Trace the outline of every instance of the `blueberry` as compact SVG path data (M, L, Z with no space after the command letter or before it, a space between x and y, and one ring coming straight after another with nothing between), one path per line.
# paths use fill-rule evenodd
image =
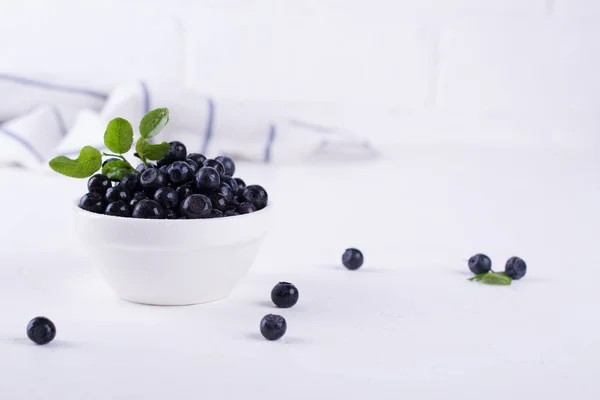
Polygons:
M55 337L57 332L54 323L46 317L36 317L29 322L27 326L27 335L30 340L39 345L44 345L50 343Z
M200 168L199 166L195 161L188 158L185 161L189 166L193 173L194 174Z
M121 179L121 180L120 186L123 186L127 188L130 192L134 193L140 191L142 188L140 182L140 174L135 173L131 173L126 175Z
M225 217L236 216L240 214L235 211L236 210L228 210L223 213L224 218Z
M193 194L186 198L182 203L180 209L181 214L189 219L206 218L210 216L212 210L212 206L211 202L209 198L201 194Z
M229 157L225 156L219 156L215 158L215 160L221 162L221 164L223 164L225 171L225 175L232 176L234 175L235 171L235 164L233 160Z
M210 197L211 202L213 209L214 209L222 211L226 211L229 207L229 203L227 199L223 194L219 193L213 193Z
M216 192L221 194L225 196L228 202L230 202L233 200L234 194L230 186L222 182Z
M224 175L226 176L221 177L221 183L224 184L228 185L231 189L233 193L235 196L238 192L238 188L239 190L238 184L236 180L230 176Z
M86 194L81 198L79 203L79 207L90 212L102 214L104 211L104 198L100 193L91 192Z
M170 181L175 185L180 185L189 181L194 178L194 171L190 168L189 164L183 161L176 161L169 165L167 171Z
M224 214L220 211L216 209L213 209L210 214L209 218L220 218L224 216Z
M141 174L140 179L140 183L145 190L148 195L153 195L156 190L161 187L164 187L168 185L168 179L166 174L162 172L155 168L148 168Z
M165 214L164 210L162 206L156 202L152 200L140 200L136 205L133 210L132 215L134 218L151 219L161 219L165 218Z
M469 269L475 274L487 273L491 270L492 264L491 259L487 255L481 254L476 254L469 259L468 264Z
M243 190L246 186L245 182L240 178L237 178L237 177L233 179L237 182L238 186L238 192L244 191Z
M142 163L141 163L136 166L136 170L140 172L140 173L144 171L146 168L144 164Z
M186 198L193 194L194 194L193 185L193 183L188 183L186 184L181 186L176 189L177 192L179 197L179 201L181 202Z
M105 196L107 203L110 203L121 200L125 202L129 202L132 197L131 193L125 186L119 185L108 189Z
M364 259L362 252L360 250L353 248L347 248L343 254L342 258L342 262L345 267L351 270L356 270L363 265Z
M198 170L195 177L196 189L201 192L205 193L209 193L219 188L220 184L220 177L218 173L214 168L210 167L203 167Z
M96 174L89 178L88 183L88 191L98 193L104 195L107 189L111 187L112 185L109 179L104 175L100 174Z
M177 219L177 215L175 211L170 209L166 209L165 211L165 215L166 219Z
M239 204L236 208L236 212L240 214L248 214L257 211L256 207L251 203L247 202L246 202Z
M287 324L285 319L281 316L272 314L268 314L262 318L260 325L260 330L262 335L268 340L277 340L283 337L286 332L287 328Z
M511 257L507 262L505 268L505 274L514 280L518 280L524 277L526 273L527 267L525 261L518 257Z
M173 141L169 143L170 147L169 151L165 157L159 161L159 165L164 165L172 163L176 161L181 161L185 160L187 155L187 151L185 145L178 141Z
M208 159L204 162L203 167L211 167L215 169L218 173L220 177L221 176L225 175L225 168L222 163L214 159Z
M179 202L179 198L178 194L174 188L168 187L158 188L154 194L153 199L158 203L166 209L174 209L178 206Z
M158 168L159 170L160 171L166 174L167 174L168 169L169 165L170 164L164 164L166 165L162 165Z
M118 200L110 203L106 208L105 213L107 215L122 217L131 217L131 210L129 206L122 200Z
M202 167L204 162L206 161L206 157L204 155L197 153L190 153L189 155L188 153L187 159L191 159L191 160L195 161L198 166L198 167Z
M242 191L241 195L241 199L245 202L249 202L255 205L258 211L265 208L268 202L268 194L262 186L258 185L250 185L245 187Z
M295 285L287 282L280 282L276 285L275 285L271 292L271 298L273 302L277 307L282 308L289 308L295 305L299 298L299 293Z
M130 200L129 205L131 208L135 207L135 206L139 201L148 199L147 195L143 192L137 192L132 196L134 197Z
M102 167L106 165L108 163L114 161L120 161L120 159L118 158L116 158L112 157L114 158L109 158L103 161L102 163Z
M234 209L242 203L243 203L242 199L238 196L234 196L230 203L230 207L234 208Z

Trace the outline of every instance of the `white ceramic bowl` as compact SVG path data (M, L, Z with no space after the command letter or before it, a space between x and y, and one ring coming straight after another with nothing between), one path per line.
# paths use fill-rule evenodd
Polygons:
M74 208L77 234L90 254L90 258L98 267L109 285L119 297L132 302L155 305L188 305L208 302L227 297L250 268L267 233L272 207L271 203L264 209L250 214L214 219L174 220L160 220L125 218L96 214L80 209L76 203Z

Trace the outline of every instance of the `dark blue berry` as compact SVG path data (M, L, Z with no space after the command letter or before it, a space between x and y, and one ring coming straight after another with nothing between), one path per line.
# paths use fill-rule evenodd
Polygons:
M136 165L136 170L140 172L143 172L146 168L144 164L143 163Z
M486 255L482 254L477 254L473 256L468 260L468 266L471 271L475 274L479 274L486 273L490 271L492 267L492 263L490 258Z
M193 194L186 198L182 203L180 209L181 215L187 217L188 219L207 218L210 216L212 210L212 206L211 202L209 198L201 194Z
M129 204L130 208L134 208L137 203L142 200L146 200L148 199L147 195L143 192L136 192L133 197L130 201Z
M242 194L241 193L246 186L245 182L240 178L237 178L237 177L233 179L237 182L238 186L238 193Z
M225 196L228 202L230 202L233 200L234 194L230 186L224 183L221 183L221 184L215 193L219 193Z
M272 314L268 314L262 318L260 325L260 329L261 333L265 339L270 340L277 340L284 336L286 332L287 328L287 324L285 319L281 316Z
M175 211L170 209L166 209L165 212L165 218L168 219L177 219L177 215Z
M220 218L224 216L224 214L220 211L216 209L213 209L210 214L209 218Z
M236 216L240 214L235 211L236 210L228 210L223 213L224 217Z
M124 186L120 185L108 189L105 196L107 201L105 202L110 203L121 200L127 203L131 200L132 196L131 192Z
M120 187L121 186L123 186L127 188L130 192L134 193L140 191L142 188L140 182L140 174L136 173L131 173L126 175L121 179Z
M199 166L195 161L188 158L185 161L189 166L193 173L194 174L200 168Z
M163 173L167 174L168 168L170 164L164 164L166 165L162 165L159 167L159 171L163 172Z
M240 214L248 214L257 211L256 207L251 203L247 202L246 202L239 204L236 208L236 212Z
M225 171L225 175L232 176L234 175L235 171L235 164L233 160L229 157L225 156L219 156L215 158L215 160L221 162L221 164L223 164Z
M166 209L174 209L178 206L179 202L179 198L178 194L174 188L168 187L158 188L154 194L153 199L158 203Z
M219 176L221 176L225 175L225 169L222 163L214 159L208 159L204 162L203 167L209 167L213 168L218 172Z
M195 177L196 189L203 193L210 193L215 190L219 188L220 184L220 177L218 173L214 168L210 167L203 167L198 170Z
M204 155L197 153L190 153L189 155L188 153L187 159L191 159L191 160L195 161L198 166L198 167L202 167L204 162L206 161L206 157Z
M193 183L190 182L177 188L176 190L178 194L179 198L180 203L181 202L186 198L195 193L193 189L194 189Z
M279 282L272 290L271 294L271 298L273 302L277 307L282 308L290 308L296 304L299 298L299 293L297 288L293 284L286 282Z
M140 200L136 205L133 210L132 215L134 218L151 219L164 219L165 215L164 210L162 206L156 202L152 200Z
M213 193L210 197L211 202L213 209L219 210L221 211L225 211L229 208L229 203L226 197L223 195L219 193Z
M50 343L56 336L57 331L55 326L52 321L45 317L36 317L29 322L27 326L27 335L30 340L39 345L44 345Z
M230 176L224 175L226 176L221 177L221 183L224 184L228 185L231 189L233 193L234 197L238 192L238 188L239 190L238 184L236 180Z
M176 161L181 161L185 160L187 155L187 151L185 145L178 141L173 141L169 143L170 147L169 151L165 157L159 161L159 165L163 165L170 164Z
M518 280L524 277L527 271L527 267L525 261L518 257L511 257L507 262L505 268L505 274L514 280Z
M105 175L101 174L96 174L89 178L88 183L88 191L98 193L102 195L106 194L106 190L112 186L111 181Z
M183 161L176 161L169 165L167 171L169 178L170 182L176 185L180 185L189 181L194 178L194 172L187 162Z
M353 248L347 248L343 254L342 258L342 262L345 267L351 270L356 270L363 265L364 259L362 252L360 250Z
M129 206L122 200L118 200L109 204L106 208L105 213L107 215L122 217L131 217L131 210Z
M244 202L249 202L255 205L257 210L265 208L268 202L268 195L266 191L262 186L258 185L249 185L242 190L241 199Z
M86 194L81 198L79 203L79 207L90 212L102 214L104 211L104 196L98 193L92 192Z
M148 168L141 174L140 179L140 183L144 189L147 195L153 195L156 190L161 187L164 187L168 185L168 179L166 174L155 168Z

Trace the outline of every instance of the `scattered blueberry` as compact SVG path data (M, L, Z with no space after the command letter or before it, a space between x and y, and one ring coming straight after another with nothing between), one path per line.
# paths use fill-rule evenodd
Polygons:
M135 173L132 173L125 175L121 180L120 186L123 186L127 188L130 192L134 193L139 191L143 188L142 187L140 183L140 174Z
M224 175L221 179L221 183L224 184L228 185L231 189L232 190L234 197L238 192L238 188L239 190L238 184L236 180L230 176Z
M105 175L101 174L96 174L89 178L88 183L88 188L89 192L94 192L103 195L107 192L105 191L112 186L111 181Z
M134 218L151 219L161 219L165 217L164 210L162 206L156 202L152 200L140 200L136 205L133 210L132 215Z
M180 209L181 214L189 219L206 218L210 216L212 210L212 206L211 202L209 198L201 194L193 194L186 198L182 203Z
M168 219L177 219L177 215L175 211L171 209L165 209L165 218Z
M266 191L262 186L258 185L250 185L245 187L242 191L241 198L244 202L249 202L255 205L257 210L265 208L268 202L268 195Z
M174 209L178 206L179 202L179 197L177 192L173 188L169 187L161 187L155 192L153 197L156 202L160 204L163 208L168 209Z
M256 211L257 209L252 203L246 202L243 203L239 204L236 209L236 212L240 214L248 214Z
M295 285L287 282L279 282L272 290L271 294L271 298L273 302L277 307L282 308L289 308L295 305L299 298L299 293Z
M192 183L188 183L186 184L181 186L176 189L177 192L179 197L180 202L181 202L186 198L193 194L194 194L193 185Z
M104 211L104 198L100 193L91 192L86 194L81 198L79 203L79 207L85 210L90 212L102 214Z
M475 274L480 274L490 272L492 265L491 259L487 255L481 254L477 254L473 256L468 260L468 266L471 271Z
M119 185L118 186L112 187L108 189L105 196L107 201L105 202L110 203L121 200L125 202L129 202L132 197L131 193L125 186Z
M225 168L222 163L214 159L208 159L204 162L203 167L211 167L215 169L218 173L220 177L221 176L225 175Z
M345 267L351 270L356 270L363 265L364 259L362 252L360 250L353 248L347 248L343 254L342 258L342 262Z
M176 161L181 161L185 160L187 155L187 151L185 145L178 141L173 141L169 143L170 147L169 151L165 157L159 161L159 165L164 165L172 163Z
M55 337L57 332L54 323L46 317L36 317L29 322L27 326L27 335L30 340L39 345L44 345L50 343Z
M170 182L176 185L180 185L189 181L194 177L194 172L187 162L183 161L176 161L168 166L167 171L169 178Z
M514 280L518 280L524 277L526 273L527 267L525 261L518 257L511 257L507 262L505 268L505 274Z
M209 218L220 218L224 216L224 214L220 211L216 209L213 209L210 214Z
M202 167L204 162L206 161L206 157L204 155L197 153L190 153L189 155L188 153L187 159L191 159L191 160L195 161L198 166L198 167Z
M223 213L224 217L236 216L240 214L233 210L228 210Z
M134 208L137 203L142 200L147 200L148 198L148 196L143 192L136 192L131 200L130 199L129 206L132 208Z
M229 157L225 156L219 156L215 158L215 160L221 162L221 163L224 167L225 171L225 175L232 176L234 175L235 171L235 164L233 160Z
M262 318L260 325L260 331L264 338L271 341L280 339L286 332L287 328L287 324L285 319L281 316L272 314L268 314Z
M238 185L238 192L241 192L246 186L245 182L240 178L236 177L237 178L234 178Z
M221 211L225 211L229 208L229 203L227 199L223 194L219 193L213 193L210 198L213 209L215 209Z
M193 174L200 168L198 164L193 160L188 158L185 161L189 166L192 171Z
M140 178L140 182L142 186L145 190L148 195L153 195L156 190L161 187L164 187L168 185L168 179L166 174L162 172L155 168L148 168L141 174Z
M122 200L118 200L111 203L106 207L105 214L108 215L122 217L131 217L131 210L129 206Z
M196 185L196 189L204 193L209 193L219 188L220 184L220 177L218 172L214 168L205 166L205 167L200 168L196 174L195 181Z

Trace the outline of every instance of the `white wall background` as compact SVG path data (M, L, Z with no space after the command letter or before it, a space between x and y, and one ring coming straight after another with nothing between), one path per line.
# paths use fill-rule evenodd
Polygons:
M381 141L407 143L594 147L599 145L600 41L600 3L596 0L192 0L148 0L144 1L92 0L17 1L0 0L0 71L107 90L119 82L138 78L192 87L218 98L244 102L259 102L297 116L343 126Z

